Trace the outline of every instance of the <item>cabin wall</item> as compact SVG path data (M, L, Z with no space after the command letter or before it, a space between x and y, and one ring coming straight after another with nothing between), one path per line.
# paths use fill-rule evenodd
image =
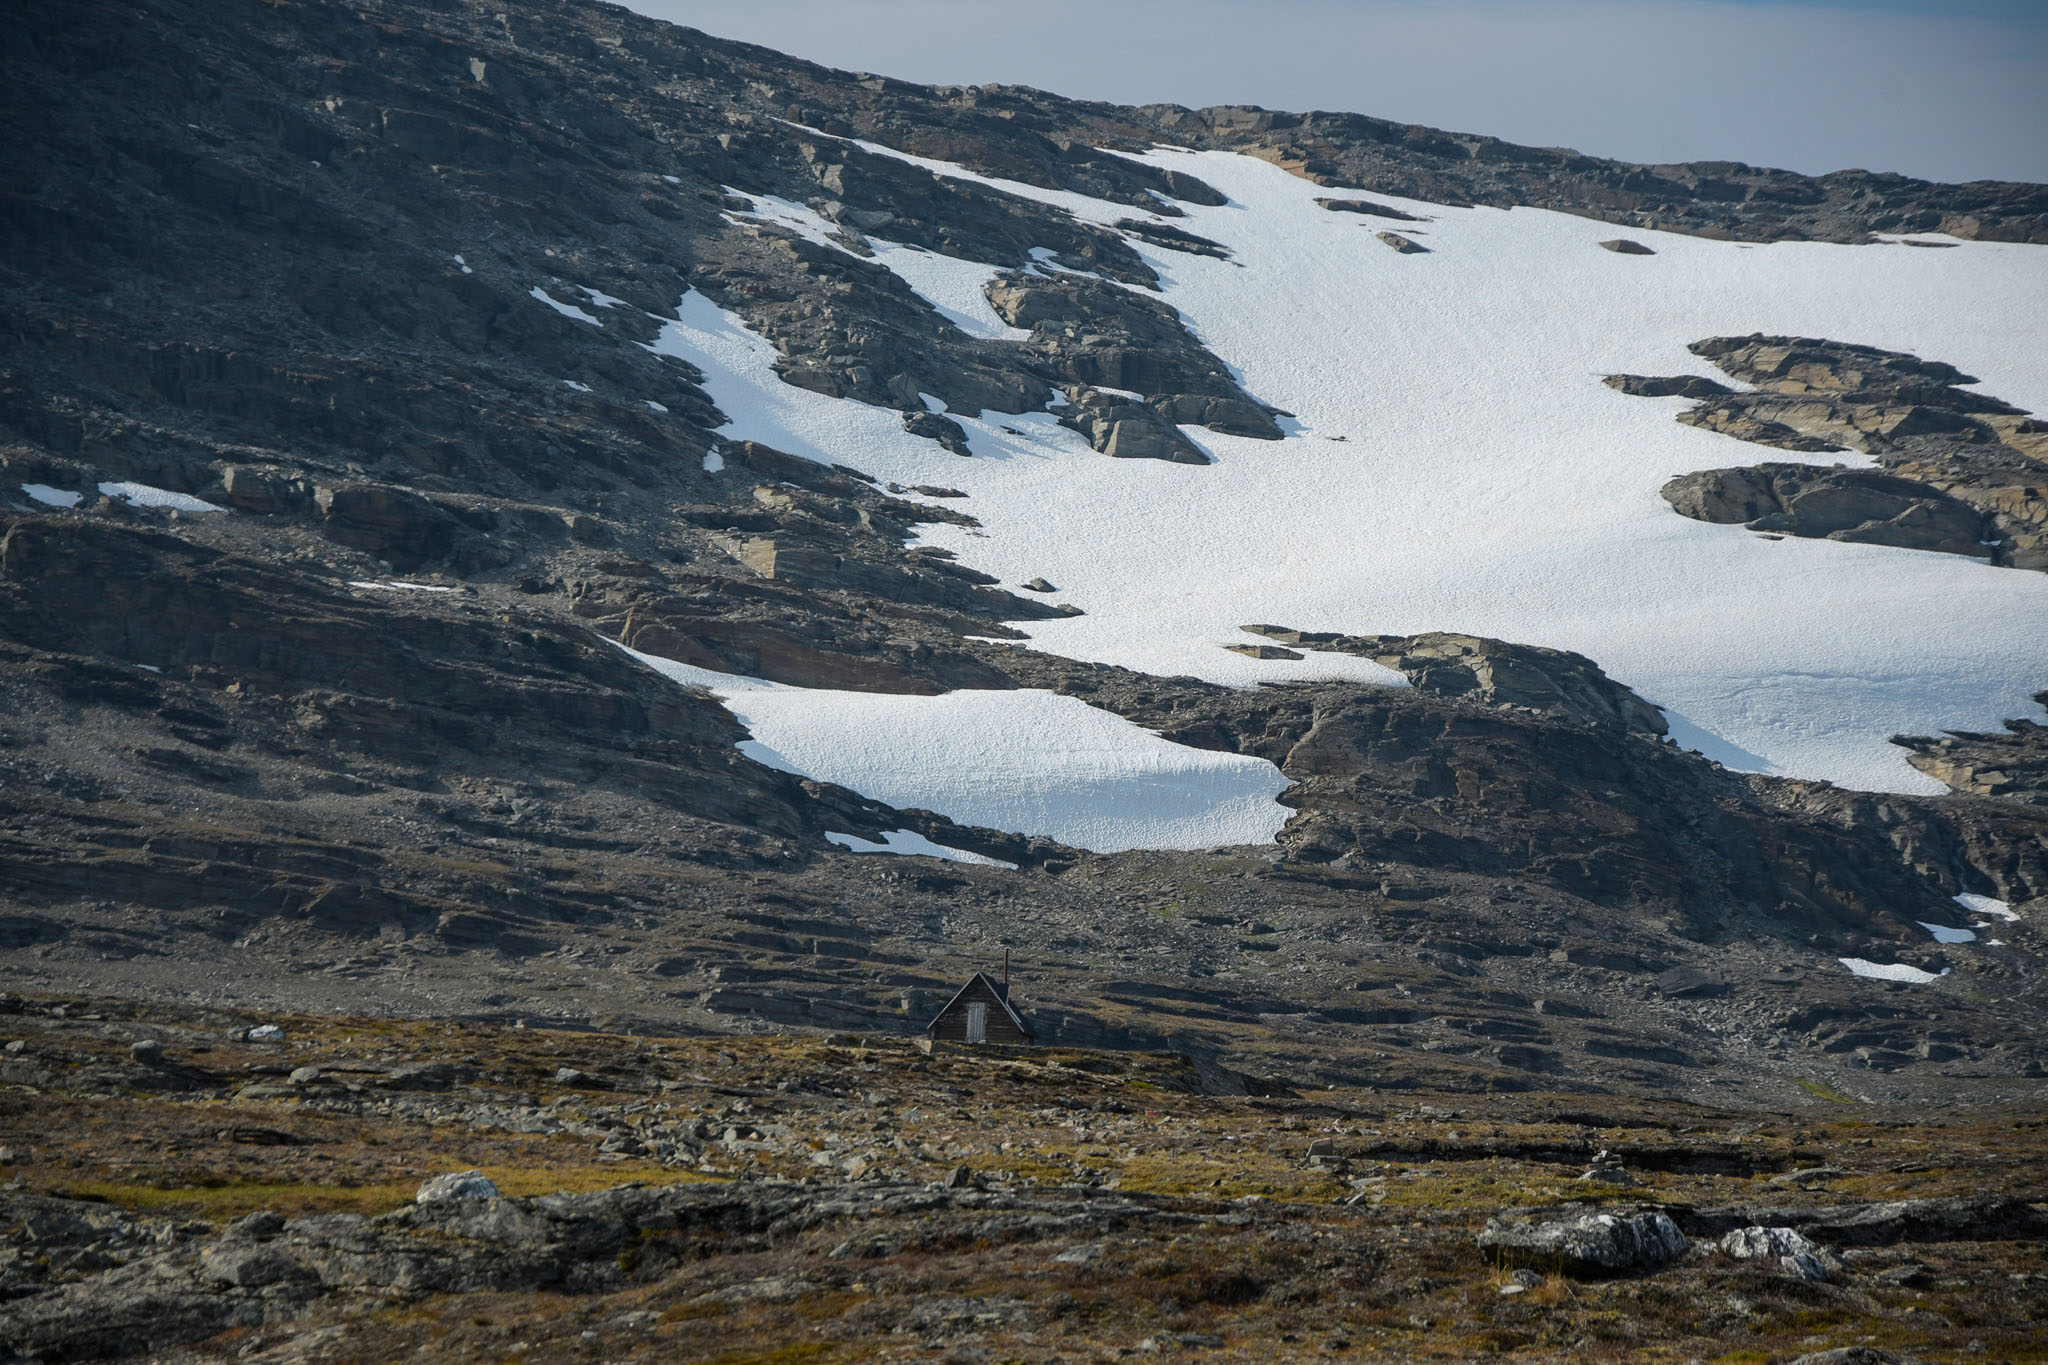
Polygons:
M1013 1024L1002 1000L996 993L979 983L976 983L935 1020L930 1031L933 1038L943 1041L966 1042L968 1003L979 1001L987 1005L986 1035L984 1041L992 1044L1027 1045L1034 1041Z

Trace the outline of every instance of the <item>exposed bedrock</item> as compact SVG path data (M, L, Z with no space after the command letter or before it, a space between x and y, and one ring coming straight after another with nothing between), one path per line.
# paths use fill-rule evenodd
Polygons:
M1065 677L1057 685L1185 744L1268 758L1297 784L1280 798L1298 813L1277 836L1288 862L1347 885L1379 886L1376 867L1393 864L1497 877L1532 877L1602 905L1669 905L1690 936L1710 939L1759 930L1837 946L1885 938L1884 952L1919 952L1926 934L1893 907L1942 902L1953 871L1909 867L1882 830L1828 812L1792 810L1773 781L1730 773L1645 731L1630 731L1602 704L1592 718L1539 708L1433 695L1422 689L1298 684L1246 690L1185 686L1112 671Z
M1572 150L1521 146L1484 136L1403 124L1358 114L1327 112L1294 113L1251 106L1216 106L1193 110L1163 105L1132 111L1090 111L1104 133L1117 131L1118 116L1129 112L1145 122L1151 135L1189 146L1227 148L1260 157L1319 185L1366 190L1447 204L1527 205L1576 214L1619 225L1749 241L1810 239L1867 243L1872 233L1940 232L1969 239L2048 242L2048 189L2024 183L1935 184L1894 174L1850 170L1814 177L1727 161L1640 165L1592 157ZM1001 95L1027 102L1035 92L1015 90Z
M1954 731L1938 736L1894 736L1892 742L1909 749L1908 762L1961 793L2003 797L2048 806L2048 727L2033 719L2015 718L2004 721L2005 734ZM2048 709L2048 690L2034 694L2034 700Z
M1758 466L1705 471L1673 478L1660 492L1679 514L1710 523L1741 523L1754 531L1921 549L1990 559L1996 546L1985 543L1986 519L1976 508L1914 480L1872 470L1773 463Z
M1368 200L1352 198L1319 197L1316 201L1319 206L1331 211L1356 214L1407 222L1428 221L1420 216Z
M1484 637L1438 632L1409 636L1356 636L1254 625L1242 629L1283 644L1362 656L1403 673L1417 690L1439 696L1500 706L1528 708L1656 736L1665 734L1668 727L1660 710L1612 679L1592 660L1569 651L1510 643Z
M1149 457L1201 462L1207 459L1170 429L1140 438L1143 429L1196 423L1231 434L1278 440L1282 435L1271 413L1244 394L1223 363L1196 341L1175 310L1162 302L1090 277L1011 274L992 280L985 291L991 305L1010 325L1031 331L1026 347L1065 387L1078 412L1061 414L1064 422L1087 435L1096 449L1109 453L1123 423L1135 423L1126 440Z
M2001 566L2048 571L2048 424L1993 397L1960 387L1977 381L1944 363L1845 342L1759 335L1705 339L1690 348L1751 389L1739 392L1698 376L1611 376L1608 384L1636 396L1679 396L1698 400L1678 420L1751 442L1809 454L1854 449L1875 457L1878 469L1776 463L1692 473L1671 480L1662 493L1680 514L1711 522L1742 523L1760 532L1873 543L1981 557Z
M1929 946L1925 932L1897 906L1943 906L1954 891L1989 889L2018 905L2048 893L2048 818L2039 807L2002 799L1928 799L1848 791L1824 784L1733 773L1664 739L1661 713L1578 654L1460 636L1364 637L1256 625L1246 629L1275 644L1248 648L1253 657L1287 657L1307 649L1354 652L1405 672L1410 689L1294 684L1244 691L1146 679L1114 670L1060 677L1024 655L1008 666L1020 681L1074 692L1186 744L1267 757L1298 783L1282 799L1299 813L1277 836L1287 855L1345 878L1379 861L1544 879L1577 895L1613 903L1679 900L1699 933L1712 937L1767 908L1776 933L1796 926L1845 952L1859 933L1892 939L1881 951L1912 954ZM2024 747L2043 731L2021 720L2014 737Z

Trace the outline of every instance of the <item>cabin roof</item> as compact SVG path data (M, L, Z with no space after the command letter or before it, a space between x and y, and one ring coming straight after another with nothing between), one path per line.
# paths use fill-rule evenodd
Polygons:
M936 1015L927 1027L928 1032L979 982L985 985L1001 1006L1013 1024L1026 1036L1032 1036L1032 1030L1010 1002L1006 989L989 978L984 972L977 970Z

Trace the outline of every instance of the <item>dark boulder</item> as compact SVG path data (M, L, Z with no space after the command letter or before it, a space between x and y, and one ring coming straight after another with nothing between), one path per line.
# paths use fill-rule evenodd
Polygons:
M409 570L447 558L462 527L454 516L424 497L401 488L367 483L318 488L313 495L323 517L323 530L331 540L389 561L396 569Z

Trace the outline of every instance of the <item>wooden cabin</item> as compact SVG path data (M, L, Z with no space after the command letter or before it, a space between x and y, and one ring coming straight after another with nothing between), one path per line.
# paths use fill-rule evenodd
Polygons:
M933 1019L924 1032L934 1040L979 1044L1031 1045L1036 1041L1031 1029L1010 1001L1007 981L997 982L978 970Z

